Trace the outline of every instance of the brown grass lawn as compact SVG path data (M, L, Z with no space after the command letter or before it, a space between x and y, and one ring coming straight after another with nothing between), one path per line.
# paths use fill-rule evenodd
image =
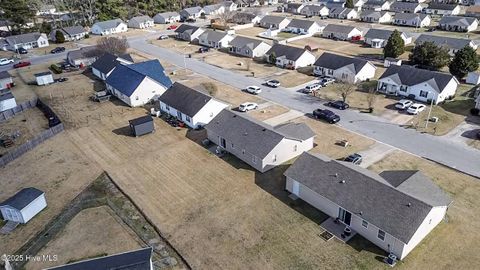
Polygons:
M173 38L168 38L170 39L162 40L152 40L151 42L152 44L160 47L167 48L181 54L195 54L201 46L192 44L186 41L177 40Z
M102 207L90 208L82 211L73 218L65 227L62 232L49 242L44 247L37 255L58 255L58 261L54 262L28 262L25 268L29 270L38 270L71 262L105 255L109 255L138 249L142 247L142 242L131 229L124 224L108 206L100 206Z
M369 47L363 45L359 43L354 43L347 41L337 41L330 39L319 37L310 37L298 40L288 43L288 45L304 48L308 44L314 44L318 45L319 50L314 52L315 56L318 57L326 51L338 54L350 56L368 55L373 56L377 55L382 54L382 50Z
M262 121L280 115L289 111L289 109L285 107L280 105L275 104L262 109L260 109L254 110L248 113L248 115L258 120Z
M248 28L236 31L236 34L239 35L255 38L259 38L258 35L259 33L267 31L268 30L260 27L250 27L252 28Z
M441 187L450 194L454 201L447 213L448 221L442 223L419 244L407 257L400 265L401 268L408 269L473 269L477 268L476 262L470 258L476 258L479 251L478 241L480 240L480 235L476 233L480 226L480 217L476 214L480 212L480 207L478 203L478 195L480 192L480 183L478 179L473 178L436 164L401 152L395 152L370 167L377 172L394 169L420 170L428 176Z
M284 69L280 71L279 75L274 75L267 78L270 79L276 79L281 82L281 86L289 88L298 86L314 80L315 80L315 77L311 76L311 70L313 70L309 67L304 67L306 68L300 68L297 70L288 70Z
M226 69L232 70L234 72L243 74L247 76L252 76L261 78L272 75L277 72L281 72L282 70L276 67L263 62L258 62L246 57L239 57L226 53L217 51L203 58L206 63Z

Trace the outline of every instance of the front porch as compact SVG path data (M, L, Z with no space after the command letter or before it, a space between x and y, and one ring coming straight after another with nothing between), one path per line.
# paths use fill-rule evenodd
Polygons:
M330 217L320 225L323 228L334 236L341 241L345 243L347 242L356 235L356 232L354 231L350 228L351 232L348 236L344 231L347 226L347 225L343 223L340 221L337 222L335 218Z

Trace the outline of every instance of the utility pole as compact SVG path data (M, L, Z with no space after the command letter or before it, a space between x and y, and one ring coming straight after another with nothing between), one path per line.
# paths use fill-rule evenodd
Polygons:
M428 124L430 120L431 113L433 105L433 97L432 95L431 104L430 102L430 107L428 115L426 121L425 129L429 128L428 127ZM428 93L430 94L430 90Z

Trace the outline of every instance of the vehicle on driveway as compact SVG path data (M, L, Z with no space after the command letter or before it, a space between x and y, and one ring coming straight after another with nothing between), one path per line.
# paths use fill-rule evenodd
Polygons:
M169 39L169 36L167 35L162 35L157 39L160 40L164 40Z
M178 26L176 25L171 25L167 27L167 30L173 30L177 29Z
M6 65L7 65L14 62L14 61L13 59L1 58L0 60L0 64L1 66Z
M49 52L52 54L60 53L65 51L65 47L57 47L53 49Z
M314 91L318 90L322 87L319 83L315 83L313 84L307 85L303 90L304 93L312 93Z
M201 47L198 49L198 53L204 53L209 51L211 49L207 47Z
M335 82L335 79L333 78L328 77L324 77L320 80L319 84L323 87L324 87Z
M19 49L18 47L15 51L15 53L22 54L27 54L28 52L25 48L21 47Z
M280 86L282 84L277 80L267 80L265 84L270 87L271 87L275 88Z
M321 119L331 124L332 124L336 123L340 121L340 116L329 110L325 109L317 109L313 111L313 116L318 119Z
M13 65L13 68L19 68L29 66L31 65L31 63L27 61L21 61Z
M63 77L59 77L61 78L56 79L56 82L64 82L68 81L68 78Z
M403 99L399 100L395 105L395 108L402 110L408 109L413 103L413 101L405 99Z
M356 165L360 165L362 163L363 159L361 155L357 153L353 153L355 154L350 155L344 159L344 161L352 163Z
M343 101L339 100L336 101L330 102L329 101L326 105L340 110L344 110L349 108L349 104Z
M245 88L245 91L251 94L257 95L257 94L261 93L261 88L257 86L249 86Z
M250 102L246 102L239 105L239 111L244 112L245 112L256 109L258 108L258 104L256 103Z
M408 113L414 115L416 115L421 112L426 108L426 105L417 103L415 103L408 107L407 112Z
M196 19L192 18L188 18L187 20L186 18L186 22L192 23L196 22Z

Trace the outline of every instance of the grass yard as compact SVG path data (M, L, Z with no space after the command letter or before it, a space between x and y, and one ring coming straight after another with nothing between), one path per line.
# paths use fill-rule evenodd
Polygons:
M281 69L266 63L262 62L258 62L246 57L240 57L234 56L230 54L221 52L216 52L205 57L203 62L222 68L230 70L243 74L247 76L252 76L260 78L271 76L275 73L281 71Z
M426 160L401 152L397 151L386 157L381 161L371 166L371 169L378 172L385 170L399 169L404 170L420 170L429 177L449 194L453 198L453 203L449 208L447 215L448 222L443 222L434 230L409 254L405 260L398 265L402 269L473 269L477 267L476 262L469 258L475 258L480 250L478 243L480 239L480 235L476 233L478 228L480 228L480 218L477 214L480 210L480 206L478 203L478 195L480 192L480 184L479 180ZM436 258L433 260L428 258Z
M114 254L138 249L142 247L141 240L136 236L134 232L123 223L109 207L105 206L100 207L85 209L78 214L67 224L62 232L45 246L37 255L58 255L58 261L52 262L28 262L25 268L29 270L38 270L64 264L69 262L78 261L89 258Z
M280 115L289 111L289 109L283 106L275 104L269 106L262 109L260 109L254 110L249 112L248 115L258 120L262 121Z
M280 32L276 35L275 39L280 40L287 39L298 36L297 34L285 32Z
M170 39L162 40L155 40L157 39L151 40L152 44L160 47L167 48L181 54L194 54L198 52L198 50L201 46L188 43L190 42L180 40L176 40L175 38L168 38Z
M290 88L292 87L296 87L312 81L316 79L316 78L310 75L312 71L312 67L303 67L305 68L300 68L297 70L292 70L282 69L278 72L273 75L265 79L274 79L278 80L281 84L282 87Z
M259 38L258 35L263 32L267 31L267 29L259 27L250 27L252 28L248 28L234 31L236 32L234 33L238 35L245 36L255 38ZM268 40L267 41L267 43L269 43ZM265 40L267 40L266 39L262 39Z

